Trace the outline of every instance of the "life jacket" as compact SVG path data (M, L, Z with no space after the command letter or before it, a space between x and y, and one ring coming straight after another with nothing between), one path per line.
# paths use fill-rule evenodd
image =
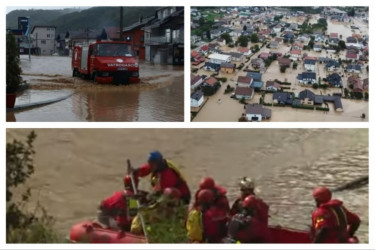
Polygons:
M165 160L166 164L166 166L174 171L174 173L180 178L178 178L179 180L176 186L174 187L176 188L180 187L185 181L186 184L186 180L182 174L178 166L172 162L168 160ZM158 172L151 174L151 185L155 188L153 189L158 189L157 185L159 184L159 177Z
M189 240L193 242L202 242L204 238L204 232L202 218L202 212L198 209L192 209L188 214L186 224L187 235Z
M348 220L345 209L344 208L341 201L337 200L331 200L328 202L320 205L319 208L324 209L328 212L329 210L330 215L334 217L329 221L331 222L327 228L328 232L328 236L327 237L331 239L335 238L341 243L346 243L349 237L347 231Z

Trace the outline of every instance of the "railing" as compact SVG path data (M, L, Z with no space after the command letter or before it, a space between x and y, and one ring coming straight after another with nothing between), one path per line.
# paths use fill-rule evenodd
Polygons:
M153 36L151 37L147 39L147 37L144 42L146 44L165 44L180 43L184 43L184 37L182 36L174 38L172 38L168 41L167 37L163 36Z

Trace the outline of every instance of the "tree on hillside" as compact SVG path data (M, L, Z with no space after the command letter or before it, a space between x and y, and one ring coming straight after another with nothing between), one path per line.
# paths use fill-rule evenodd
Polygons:
M245 24L243 27L243 31L246 31L247 30L247 26Z

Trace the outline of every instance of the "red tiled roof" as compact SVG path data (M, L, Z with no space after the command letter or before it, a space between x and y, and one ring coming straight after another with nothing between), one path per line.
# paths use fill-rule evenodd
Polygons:
M206 83L210 85L214 85L217 81L217 79L213 77L209 77L209 78L205 80L205 84Z
M242 83L250 84L252 80L252 78L250 77L242 76L238 76L237 82Z
M246 53L251 49L244 47L238 47L238 49L237 50L242 53Z
M238 95L252 95L253 93L253 88L245 87L237 87L235 91L235 94Z
M302 51L301 53L301 50L293 50L292 49L291 54L294 54L301 55Z
M208 51L209 47L206 45L202 46L200 49L203 51Z

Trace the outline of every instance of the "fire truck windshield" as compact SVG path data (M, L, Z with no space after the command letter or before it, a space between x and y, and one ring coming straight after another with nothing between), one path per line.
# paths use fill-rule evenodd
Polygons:
M97 56L102 57L120 56L123 57L132 57L133 55L132 48L131 50L131 45L125 44L118 44L115 43L111 44L98 44L97 47Z

